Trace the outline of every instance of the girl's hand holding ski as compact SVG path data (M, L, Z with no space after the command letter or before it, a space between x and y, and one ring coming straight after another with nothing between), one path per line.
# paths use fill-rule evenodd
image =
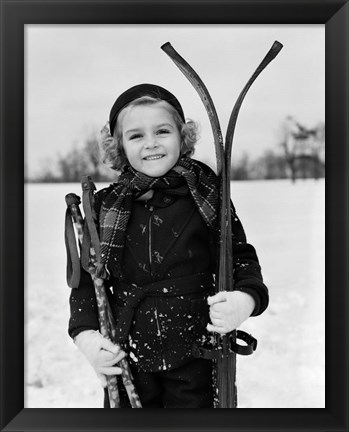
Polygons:
M222 291L208 298L208 304L210 308L209 312L211 321L207 326L207 330L211 332L216 332L220 334L226 334L236 329L246 320L250 317L255 307L255 302L252 296L242 291Z
M75 343L79 349L85 356L95 371L103 387L107 387L107 382L106 375L120 375L123 370L115 365L126 356L125 352L115 345L109 340L101 335L98 331L90 330L85 330L77 335L75 339Z

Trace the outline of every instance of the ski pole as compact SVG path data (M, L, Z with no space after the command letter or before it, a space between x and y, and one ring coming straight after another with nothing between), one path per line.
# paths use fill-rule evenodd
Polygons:
M96 297L98 312L100 331L103 336L111 340L115 343L115 323L106 293L104 279L97 277L95 272L97 263L95 250L92 245L90 249L89 272L91 275L94 285ZM80 199L77 195L71 193L65 196L67 206L71 213L72 220L77 232L79 245L81 246L83 241L83 229L84 221L79 207ZM124 358L118 363L122 370L122 380L126 390L132 408L142 408L141 402L132 380L132 374L126 359ZM120 400L116 376L107 376L108 390L109 399L111 408L120 408ZM120 344L115 344L120 348Z

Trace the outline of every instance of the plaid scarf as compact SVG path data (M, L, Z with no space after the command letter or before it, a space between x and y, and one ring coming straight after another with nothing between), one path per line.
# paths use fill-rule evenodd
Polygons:
M101 272L107 266L118 274L121 265L126 231L131 213L132 201L149 190L166 190L171 194L171 189L175 189L186 184L201 216L210 229L216 232L218 215L218 203L219 193L217 175L209 168L188 157L182 157L172 169L164 176L157 178L150 177L129 167L122 173L111 192L102 203L99 220L100 230L100 261L97 268L97 273Z

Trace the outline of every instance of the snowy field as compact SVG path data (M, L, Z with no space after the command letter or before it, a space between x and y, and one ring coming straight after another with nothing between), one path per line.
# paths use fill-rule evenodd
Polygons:
M256 247L262 267L264 279L270 291L270 306L262 316L252 318L241 327L258 339L258 350L251 356L238 358L237 376L239 408L325 408L325 305L324 301L325 285L324 279L325 249L325 180L316 181L312 180L298 181L294 184L286 180L251 182L236 182L232 184L232 195L236 208L245 228L248 240ZM66 263L64 237L65 194L73 192L81 196L80 184L26 184L26 199L25 210L26 252L25 379L25 408L102 408L102 390L93 370L75 347L67 333L69 313L68 299L70 290L65 281ZM97 184L98 190L105 185Z

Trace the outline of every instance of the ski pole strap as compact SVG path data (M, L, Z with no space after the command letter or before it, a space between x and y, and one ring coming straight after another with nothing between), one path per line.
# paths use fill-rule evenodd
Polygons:
M242 340L247 345L242 345L237 343L232 336L233 332L228 335L230 342L230 351L229 355L234 355L235 353L241 355L250 355L256 350L257 346L257 340L251 335L241 330L236 330L236 339ZM216 347L212 348L207 348L194 344L193 349L193 353L195 357L213 360L214 359L222 358L222 350Z
M240 355L249 355L253 353L256 349L257 347L257 340L251 335L241 330L237 330L236 333L236 339L242 340L247 345L241 345L233 341L232 340L231 347L232 351Z
M66 276L67 283L70 288L77 288L79 284L80 278L80 261L74 229L72 212L71 211L70 205L74 204L79 205L80 201L79 197L74 194L67 194L65 200L66 198L67 207L65 217L65 241L67 257L67 261Z
M100 253L100 245L99 238L96 227L94 219L93 198L93 192L96 188L90 176L83 176L81 181L82 187L83 192L82 197L83 208L85 216L85 221L87 225L88 229L88 233L90 238L91 245L94 249L96 256L97 261L99 261Z
M81 247L81 256L80 261L81 259L81 265L85 271L90 272L90 257L91 239L87 223L84 223L83 228L83 235Z

